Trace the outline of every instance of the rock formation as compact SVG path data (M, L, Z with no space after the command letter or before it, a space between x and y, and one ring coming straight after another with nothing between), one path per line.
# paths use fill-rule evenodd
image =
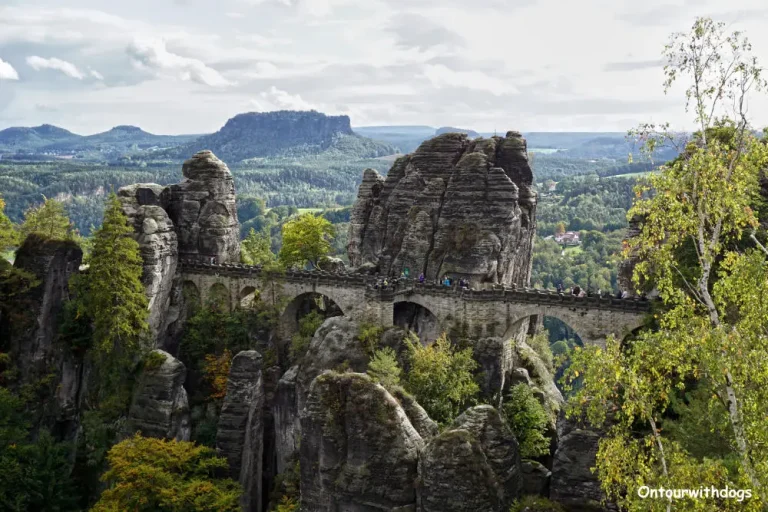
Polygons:
M533 495L548 496L551 473L546 467L538 462L530 460L525 460L521 462L522 478L522 495Z
M417 459L424 442L412 425L399 403L382 387L363 374L326 372L313 381L305 408L301 412L302 437L301 442L301 510L341 510L365 512L384 511L413 511L416 500Z
M403 409L413 426L425 442L428 442L439 434L439 429L437 423L432 420L420 404L409 394L399 387L397 387L391 391L392 396L396 399Z
M138 184L122 187L118 193L122 208L134 228L135 237L139 244L143 260L142 280L149 303L148 325L157 346L171 349L174 335L185 320L180 281L175 278L179 258L193 259L198 261L222 263L239 262L239 233L233 177L227 166L209 151L201 151L184 163L182 170L185 179L181 183L165 187L155 184Z
M466 430L478 441L502 493L502 504L505 509L509 507L516 498L520 496L522 488L522 475L519 445L513 433L504 422L496 409L489 405L480 405L467 410L454 421L453 428Z
M184 258L198 258L203 260L215 258L216 263L239 262L239 226L235 201L235 191L233 177L227 166L210 151L200 151L183 164L182 172L185 180L169 187L168 211L179 235L179 257Z
M299 367L294 365L284 374L278 383L272 413L274 420L275 435L276 469L277 473L285 472L298 453L301 434L296 381Z
M228 460L232 477L242 485L244 491L240 501L244 512L260 512L262 503L262 464L264 423L263 422L263 410L265 398L262 371L262 357L258 352L251 350L241 352L234 357L231 364L226 393L219 418L216 440L217 451Z
M471 141L465 134L447 133L424 142L414 153L397 159L384 180L376 171L366 169L351 216L348 251L351 264L361 269L377 269L381 274L398 273L407 267L414 276L423 271L428 280L434 280L447 273L455 277L468 277L473 284L482 282L527 285L530 277L531 252L535 227L536 195L532 188L533 175L528 162L526 143L518 132L508 132L506 136Z
M1 302L9 309L0 312L0 351L8 352L19 375L19 384L39 384L40 380L54 372L55 377L51 384L52 399L45 404L39 404L44 424L63 433L65 439L72 440L77 432L79 400L82 383L80 376L83 363L68 349L58 342L58 319L64 303L70 296L69 279L78 271L83 255L77 244L71 241L61 241L47 240L36 235L29 235L16 253L14 267L29 274L37 284L19 295L6 295ZM0 287L0 293L5 294L5 290Z
M177 235L173 224L163 206L168 197L168 189L156 184L137 184L120 188L118 195L124 212L133 226L140 249L143 262L142 280L149 303L149 316L147 320L152 335L155 340L167 321L171 298L172 287L178 261L178 248Z
M154 350L146 358L140 375L134 388L134 394L128 415L127 424L128 434L140 432L145 436L189 441L191 433L187 393L183 386L186 376L186 368L182 362L162 350Z
M559 441L553 462L550 485L550 498L564 505L567 510L575 512L589 512L606 510L600 503L606 498L601 489L599 480L590 468L594 468L600 433L582 427L577 421L565 419L562 415L558 422L558 437Z
M444 432L430 442L419 456L418 471L419 477L418 512L501 512L502 492L496 480L496 476L489 464L479 441L465 429L456 429Z

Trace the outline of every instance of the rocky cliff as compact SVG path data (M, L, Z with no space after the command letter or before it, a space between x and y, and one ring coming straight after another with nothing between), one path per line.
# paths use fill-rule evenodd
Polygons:
M351 216L348 251L351 264L363 270L398 274L406 267L414 277L421 272L432 281L443 275L469 278L472 283L497 283L527 285L530 277L532 244L535 231L536 195L532 188L533 176L528 160L526 142L518 132L508 132L506 137L470 140L465 134L447 133L425 142L412 154L399 158L384 179L374 170L366 170Z

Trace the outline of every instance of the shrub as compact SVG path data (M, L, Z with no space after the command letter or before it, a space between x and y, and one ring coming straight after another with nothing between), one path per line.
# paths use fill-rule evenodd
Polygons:
M367 374L386 388L390 389L395 386L399 385L402 372L398 364L395 351L392 348L387 347L375 351L368 365Z
M299 320L299 331L292 337L290 349L290 358L294 362L302 358L306 353L309 347L312 338L317 330L323 323L325 319L318 311L312 311Z
M528 385L521 383L511 388L502 407L502 415L516 437L520 445L520 450L522 458L531 458L549 454L550 441L545 435L549 425L549 420L546 411L536 398Z

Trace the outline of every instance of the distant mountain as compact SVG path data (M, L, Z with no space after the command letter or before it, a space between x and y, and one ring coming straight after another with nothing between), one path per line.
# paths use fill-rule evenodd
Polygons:
M12 127L0 131L0 150L6 147L9 152L15 150L25 150L36 149L55 142L68 141L77 140L80 136L61 128L48 124L44 124L36 127Z
M467 134L470 138L474 138L481 137L479 133L472 130L458 128L452 127L442 127L435 130L435 135L440 135L446 133L460 133Z
M627 140L625 134L606 134L606 135L595 137L585 141L574 147L564 150L558 151L557 154L575 158L597 158L627 160L629 154L632 154L634 159L641 160L645 158L642 154L640 144ZM676 157L678 152L674 147L670 146L666 147L662 146L657 148L654 155L654 159L660 162L668 161Z
M209 149L227 163L234 163L254 158L278 156L302 156L326 154L352 158L373 158L397 153L397 148L384 142L375 141L352 132L349 116L330 116L314 111L277 111L273 112L239 114L229 120L219 131L163 153L173 158L187 158L201 149Z

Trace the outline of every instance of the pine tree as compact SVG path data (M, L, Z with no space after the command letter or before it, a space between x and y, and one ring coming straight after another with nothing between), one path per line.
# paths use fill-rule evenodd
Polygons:
M95 347L101 356L108 356L117 350L121 355L129 357L139 352L141 338L146 331L147 301L141 281L142 269L142 260L137 242L130 236L133 232L116 196L113 192L108 198L102 226L93 235L93 248L89 261L90 265L87 276L87 296L86 305L89 315L93 319Z
M48 199L43 196L44 200L43 204L31 207L25 211L24 215L25 219L20 228L22 240L30 234L37 234L46 238L51 239L64 240L73 238L74 234L71 223L61 202L53 199Z

